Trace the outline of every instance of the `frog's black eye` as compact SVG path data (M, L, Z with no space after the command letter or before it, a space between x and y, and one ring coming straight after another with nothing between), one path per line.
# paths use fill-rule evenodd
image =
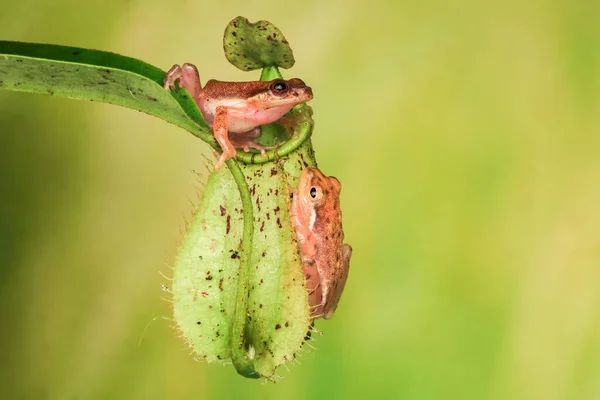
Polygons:
M289 88L287 83L285 81L279 80L275 80L271 85L271 90L274 95L282 96L286 94Z
M308 199L311 203L316 204L320 203L323 198L323 190L318 186L311 186L308 191L308 195L309 195Z

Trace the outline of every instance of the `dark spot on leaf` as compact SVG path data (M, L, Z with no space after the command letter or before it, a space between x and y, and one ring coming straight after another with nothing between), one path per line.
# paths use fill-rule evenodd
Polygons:
M206 280L210 281L211 279L212 281L213 277L212 275L208 275L206 278Z
M221 278L219 282L219 290L222 291L223 291L223 286L224 278Z
M239 253L236 251L234 251L231 256L231 259L235 259L238 258Z
M285 325L285 327L289 327L289 322L286 322Z
M199 321L196 322L197 325L201 325L201 322Z
M280 324L276 324L275 326L275 330L279 330L281 327L281 325Z
M226 210L222 205L218 206L220 207L220 214L221 216L225 216Z
M226 234L229 234L230 232L231 225L230 220L231 219L230 215L227 216L226 225Z

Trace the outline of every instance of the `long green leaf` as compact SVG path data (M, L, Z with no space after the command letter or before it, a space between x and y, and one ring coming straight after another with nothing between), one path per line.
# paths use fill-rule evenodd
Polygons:
M0 89L48 94L83 100L100 101L122 106L141 111L182 127L215 147L214 139L209 128L194 102L186 91L179 89L171 93L165 90L161 84L166 72L140 60L108 52L56 45L0 41Z

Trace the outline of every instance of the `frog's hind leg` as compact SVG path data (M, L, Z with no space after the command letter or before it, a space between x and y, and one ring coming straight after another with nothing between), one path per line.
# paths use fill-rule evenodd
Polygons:
M323 289L316 265L313 261L304 261L303 266L305 278L305 285L307 292L309 309L310 309L311 318L318 318L317 315L323 314Z
M325 318L326 313L325 313L323 304L318 304L313 306L309 306L310 316L311 319L313 320L321 318Z
M257 127L246 132L240 133L231 134L230 137L231 142L235 148L242 148L245 152L249 152L251 148L260 151L261 155L266 156L266 151L271 149L274 147L265 146L255 141L255 140L261 136L262 132L260 127Z

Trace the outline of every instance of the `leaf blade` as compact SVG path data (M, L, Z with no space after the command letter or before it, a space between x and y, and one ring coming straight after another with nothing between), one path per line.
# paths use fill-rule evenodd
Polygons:
M4 41L0 41L0 89L55 95L76 99L105 102L137 110L162 119L187 130L212 145L214 141L209 128L187 91L179 89L171 93L165 90L161 84L166 72L156 67L137 59L109 52L56 45Z
M267 21L262 20L255 23L251 23L245 18L240 16L232 20L227 26L224 33L223 42L223 46L226 57L231 64L244 71L248 71L271 67L277 67L288 69L294 65L295 61L291 47L281 31L274 25Z

